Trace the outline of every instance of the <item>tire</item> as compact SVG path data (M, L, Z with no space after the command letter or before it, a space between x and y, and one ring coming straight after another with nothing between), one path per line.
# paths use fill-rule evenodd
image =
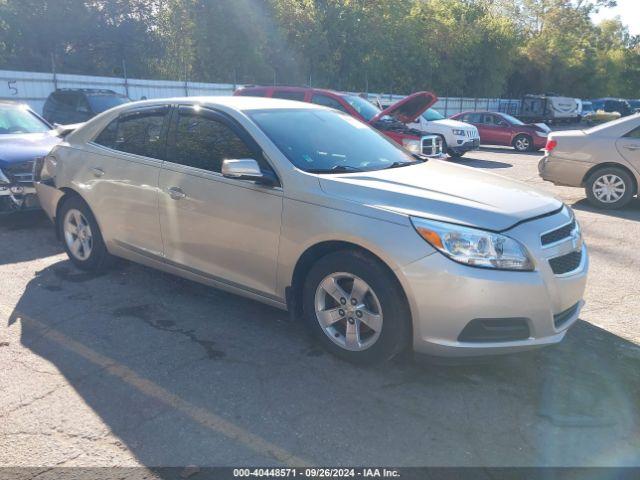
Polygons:
M519 152L529 152L533 150L533 139L529 135L523 134L518 134L514 139L512 144L515 150Z
M616 167L606 167L597 170L589 175L585 183L585 191L589 203L598 208L603 209L615 209L622 208L630 202L636 192L636 186L632 177L626 170Z
M390 359L407 347L410 336L411 316L404 294L397 280L379 261L361 252L346 250L328 254L313 265L305 280L303 290L303 317L307 326L327 351L349 362L366 365L379 363ZM360 292L367 292L363 298L352 297L354 287ZM325 318L326 323L322 326L320 318Z
M66 252L73 264L81 270L97 272L106 270L113 263L113 258L108 252L98 225L89 207L81 197L74 195L64 199L57 216L57 225L59 236L63 243Z
M463 157L465 153L463 152L457 152L452 150L448 150L447 152L450 157L453 158L459 158Z

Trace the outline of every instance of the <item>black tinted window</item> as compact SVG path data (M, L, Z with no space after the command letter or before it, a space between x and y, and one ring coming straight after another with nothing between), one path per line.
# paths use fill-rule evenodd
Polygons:
M166 115L165 111L154 110L149 112L142 112L126 115L110 123L95 139L95 143L124 152L148 157L161 159L163 150L162 131Z
M633 130L625 135L626 138L640 139L640 127L638 127Z
M274 98L286 99L300 101L304 101L305 94L304 92L284 91L275 91L272 96Z
M78 99L79 95L72 93L59 92L52 94L52 100L54 104L61 108L74 109L78 103Z
M342 104L337 100L326 95L317 94L312 97L312 103L325 106L346 112L346 110Z
M220 172L223 159L233 159L252 158L256 156L240 137L228 126L214 119L195 114L183 113L179 118L176 134L176 140L169 160L175 163L215 172Z

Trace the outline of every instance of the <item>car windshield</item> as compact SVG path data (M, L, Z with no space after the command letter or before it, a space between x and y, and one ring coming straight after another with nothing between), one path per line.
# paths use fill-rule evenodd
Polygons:
M509 123L513 125L524 125L524 123L518 119L510 115L506 114L501 114L504 119Z
M293 164L299 169L313 173L338 173L356 171L369 171L406 165L421 162L400 147L370 127L349 115L338 112L315 109L274 109L272 110L257 110L248 112L249 116Z
M593 111L593 106L591 102L584 102L583 101L582 106L583 111Z
M377 108L377 107L368 101L358 96L354 95L346 95L342 98L352 107L367 121L369 121L382 111Z
M127 97L119 95L87 95L87 98L91 107L92 111L97 114L122 104L127 103L130 101Z
M19 106L0 106L0 134L17 134L42 133L51 130L51 127L35 115L27 108Z
M441 114L441 113L434 109L430 108L429 107L426 112L422 114L422 116L425 120L429 121L433 121L442 120L446 118Z

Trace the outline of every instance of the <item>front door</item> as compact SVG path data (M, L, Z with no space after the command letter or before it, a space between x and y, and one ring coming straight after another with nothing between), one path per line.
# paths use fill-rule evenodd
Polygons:
M159 211L166 261L195 273L258 293L274 297L276 289L276 269L283 199L282 188L258 185L250 181L226 178L220 173L223 159L253 158L265 169L272 169L251 137L229 117L213 110L183 106L174 111L167 148L167 160L163 165L160 177Z

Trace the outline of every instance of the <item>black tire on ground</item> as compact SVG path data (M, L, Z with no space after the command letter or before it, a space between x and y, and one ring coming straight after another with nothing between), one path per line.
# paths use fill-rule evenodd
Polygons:
M109 254L106 247L99 227L91 210L84 200L77 195L71 195L64 198L58 212L56 220L59 237L62 241L65 251L74 265L80 269L87 271L99 272L108 269L113 263L114 257ZM80 212L88 222L91 233L91 252L86 259L79 258L71 251L65 237L64 224L68 211L75 210Z
M403 291L397 280L380 261L365 253L353 250L343 250L323 256L313 265L305 280L303 288L303 317L306 325L326 350L347 361L359 364L376 364L390 359L409 346L411 322L411 314ZM382 313L382 327L376 341L365 350L352 351L335 343L321 325L316 314L316 292L323 280L334 273L344 273L354 275L366 282L378 298Z
M632 177L627 171L622 168L616 167L603 167L591 173L585 182L585 192L589 203L598 208L611 210L621 208L628 204L637 192L637 188ZM622 185L624 189L624 193L616 200L606 201L606 196L599 198L596 194L596 183L600 180L606 182L610 182L618 186Z
M533 150L533 139L529 135L523 134L518 134L514 139L512 144L515 150L519 152L529 152Z
M453 158L460 158L464 156L464 152L457 152L450 149L447 152L450 157Z

